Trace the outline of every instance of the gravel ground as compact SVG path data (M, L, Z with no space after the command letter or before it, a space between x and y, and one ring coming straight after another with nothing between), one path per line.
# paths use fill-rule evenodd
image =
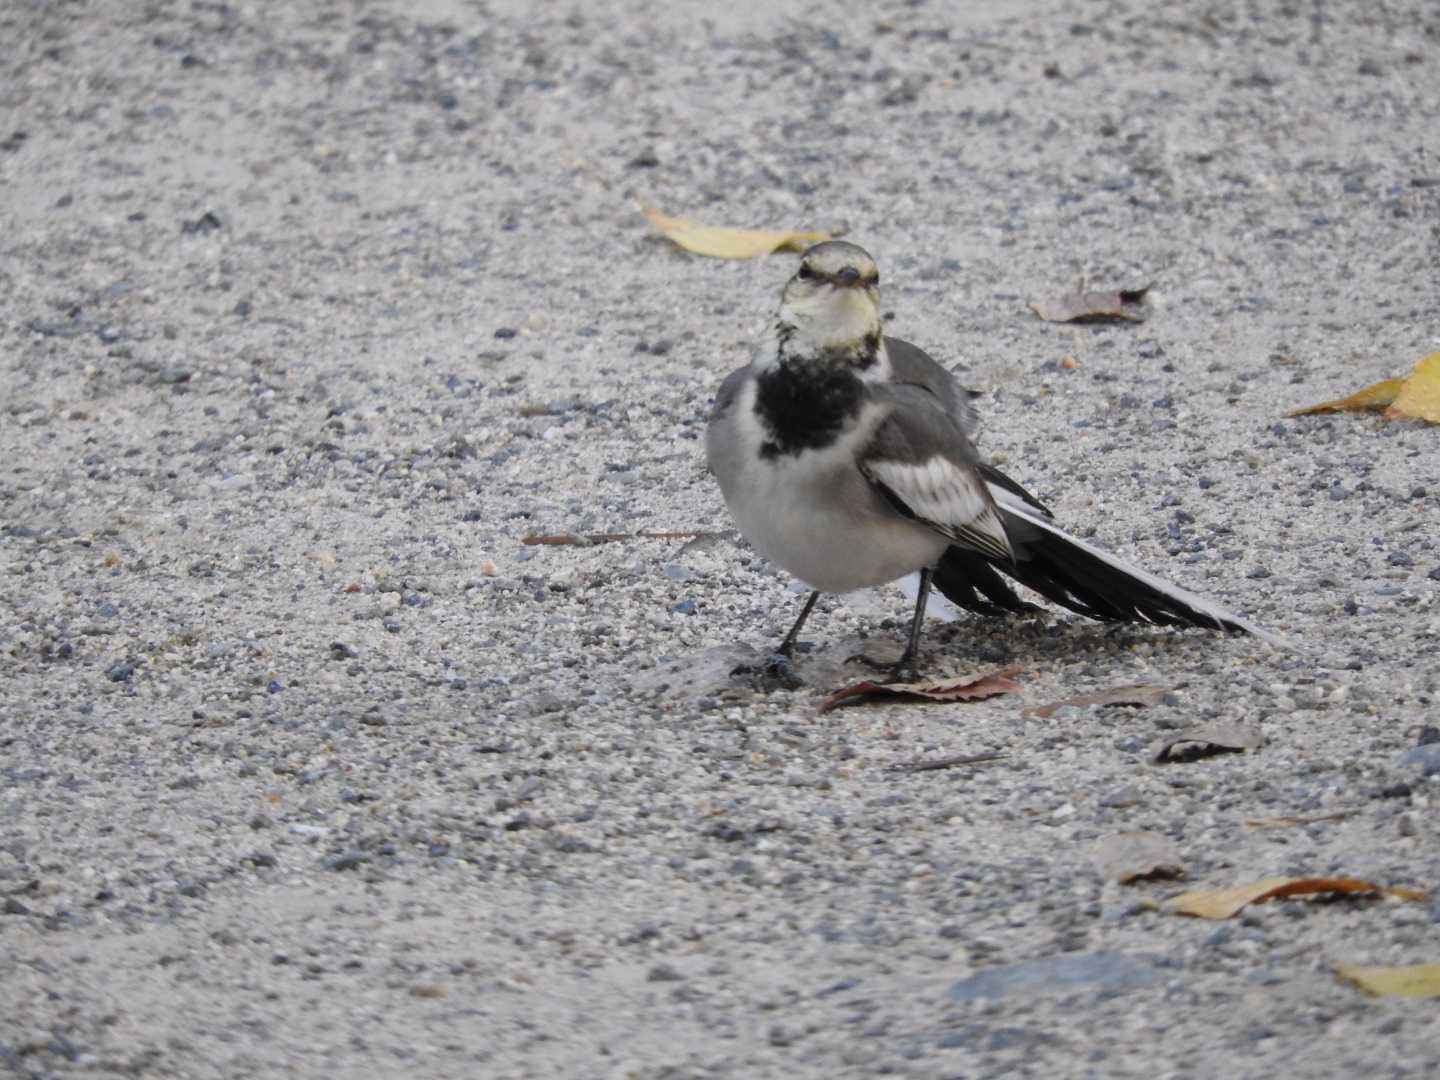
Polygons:
M1220 924L1164 913L1165 896L1272 875L1350 875L1427 888L1440 881L1434 752L1414 749L1438 724L1440 428L1368 417L1284 418L1285 411L1398 373L1438 347L1440 14L1432 3L940 2L537 5L518 2L14 3L0 7L0 1059L19 1076L598 1077L1429 1076L1440 1054L1435 1004L1368 997L1334 977L1333 964L1440 960L1440 903L1277 901ZM1085 535L1292 638L1296 652L1201 632L1105 628L1069 616L932 624L922 663L937 676L1018 668L1022 692L974 704L815 710L859 640L899 640L907 603L893 588L825 600L795 689L759 685L729 671L783 634L800 595L733 536L700 442L718 380L761 347L792 258L733 264L681 255L645 228L641 203L718 224L843 227L880 259L893 326L983 392L983 448ZM1059 326L1035 319L1026 302L1080 282L1154 288L1145 325ZM1187 882L1105 883L1096 845L1132 829L1162 833L1184 859ZM1262 749L1156 766L1150 745L1192 722L1258 725ZM1129 682L1170 692L1151 709L1027 708ZM701 538L527 548L526 533L700 531ZM1001 760L917 773L896 764L987 752ZM1284 829L1244 825L1284 814L1319 819Z

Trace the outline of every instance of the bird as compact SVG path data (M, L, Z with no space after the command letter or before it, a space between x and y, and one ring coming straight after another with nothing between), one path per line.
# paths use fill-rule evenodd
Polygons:
M748 365L727 375L718 390L706 432L706 459L740 532L756 551L810 587L798 617L775 652L787 663L819 596L883 584L919 572L919 582L906 645L897 661L851 658L888 671L892 680L914 677L928 598L932 587L961 608L983 615L1043 610L1017 595L1012 580L1071 611L1095 620L1206 628L1248 634L1282 647L1283 640L1211 601L1134 566L1062 529L1046 505L979 454L974 441L978 420L971 396L944 367L916 345L883 333L877 263L866 250L848 241L830 240L808 247L782 292L773 349L760 349Z

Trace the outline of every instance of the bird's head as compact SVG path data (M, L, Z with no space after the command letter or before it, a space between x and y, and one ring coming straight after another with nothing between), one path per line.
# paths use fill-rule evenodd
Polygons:
M781 360L822 361L851 364L863 372L877 365L883 354L877 267L872 257L861 247L842 241L827 241L811 247L803 254L799 268L783 289L781 307L777 323Z

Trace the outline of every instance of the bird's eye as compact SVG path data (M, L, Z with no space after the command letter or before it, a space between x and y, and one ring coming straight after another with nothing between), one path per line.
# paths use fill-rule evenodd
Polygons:
M797 276L800 280L812 280L817 276L815 272L808 263L802 263L798 271Z

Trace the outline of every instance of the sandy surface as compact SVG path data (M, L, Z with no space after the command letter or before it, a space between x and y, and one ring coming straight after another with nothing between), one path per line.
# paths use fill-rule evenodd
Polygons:
M1156 909L1172 893L1278 875L1348 875L1425 888L1440 882L1434 780L1406 756L1439 720L1440 429L1367 417L1284 419L1285 410L1400 373L1440 344L1440 14L1432 3L1200 3L766 4L279 3L17 3L0 6L0 1056L19 1076L688 1077L1433 1075L1440 1035L1434 1004L1368 997L1336 978L1333 964L1440 961L1440 904L1279 901L1219 924ZM907 605L894 589L825 600L795 691L755 685L729 669L779 639L801 597L733 536L527 548L526 533L729 530L699 442L713 389L765 339L790 257L734 264L684 256L647 231L638 203L722 224L844 226L881 261L891 325L985 392L983 448L1085 535L1294 639L1297 653L1206 633L1104 628L1067 617L933 624L922 661L936 676L1018 668L1022 692L976 704L815 710L856 644L897 639ZM1155 288L1142 326L1058 326L1035 319L1026 302L1080 282ZM1186 882L1105 883L1096 848L1133 829L1163 834L1184 861ZM1156 766L1150 745L1196 722L1258 726L1261 750ZM1067 707L1046 720L1024 710L1129 682L1169 692L1148 710ZM997 751L1000 761L914 773L895 764Z

